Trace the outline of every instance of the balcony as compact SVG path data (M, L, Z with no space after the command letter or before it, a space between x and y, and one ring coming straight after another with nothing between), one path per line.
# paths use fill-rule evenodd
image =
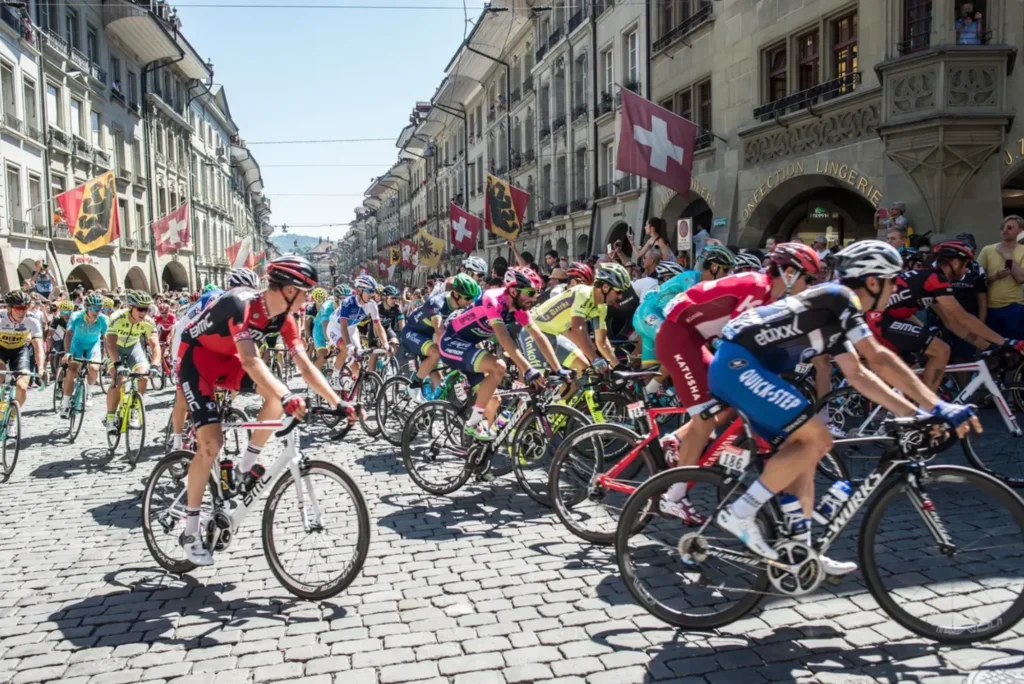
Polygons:
M754 109L753 115L755 119L761 122L769 121L799 110L825 102L841 95L852 93L861 82L862 72L854 72L782 98Z
M521 90L518 88L511 92L510 99L510 105L514 106L522 99L522 95Z
M154 156L157 164L161 166L167 166L167 162L166 157L163 153L156 152Z
M712 4L709 0L704 0L698 10L680 22L654 42L651 50L656 53L670 46L705 23L713 20Z
M29 137L34 140L41 143L43 140L42 131L34 126L30 124L26 126L26 130Z
M72 234L67 224L65 223L58 223L54 225L53 232L53 239L73 240Z
M530 147L523 155L523 165L525 166L536 162L536 154L534 149Z
M508 169L506 166L502 165L497 168L497 169L493 171L493 175L499 177L503 177L507 175Z
M614 196L615 192L615 182L609 182L598 186L595 190L595 200L605 199Z
M522 223L522 233L529 233L534 231L536 227L535 221L529 220Z
M71 144L69 136L61 130L52 127L49 131L49 143L50 147L62 152L67 153L71 153Z
M563 28L560 26L558 26L549 34L548 43L549 48L557 44L565 35Z
M49 238L49 227L41 218L37 218L32 221L31 228L32 236L36 238L47 239Z
M484 185L481 181L477 186L476 190L478 194L483 194L484 190Z
M586 210L588 203L586 199L575 199L570 204L570 211L574 212ZM583 194L582 192L577 194Z
M554 205L551 209L551 217L558 217L566 215L568 210L568 205L565 203L561 203Z
M613 103L613 99L610 93L602 91L598 105L597 116L600 117L613 111L614 106Z
M125 235L121 240L121 247L125 249L135 249L138 244L136 237Z
M535 60L538 64L544 57L547 53L549 49L548 43L539 43L535 52Z
M552 129L556 132L564 128L566 124L566 118L564 114L555 117L552 122Z
M550 138L552 130L550 126L545 126L540 129L539 136L542 143L549 138Z
M632 191L639 190L639 177L632 175L628 175L615 182L616 193L620 194Z
M4 120L5 127L10 130L12 130L20 134L22 133L23 127L22 121L18 118L16 114L10 113L5 113Z
M585 10L582 9L575 12L570 18L568 22L568 30L570 33L582 24L585 16ZM584 7L589 7L589 3L584 5Z
M538 215L538 220L542 222L546 221L551 219L553 215L553 212L551 208L541 210Z
M524 96L529 93L533 91L534 87L534 80L532 75L528 75L523 81L522 90Z
M132 173L130 170L123 168L118 168L116 174L118 179L127 183L131 183L133 179L132 177Z
M602 15L606 11L614 7L614 0L598 0L597 5L596 11L598 16Z
M9 220L11 234L24 235L29 235L29 225L27 221L21 220Z
M99 149L94 149L93 152L94 163L104 168L109 169L110 167L110 153Z
M714 140L712 133L702 128L698 128L698 133L695 139L694 147L694 151L697 152L708 149L711 147Z
M72 136L73 142L72 150L75 156L83 159L87 159L91 158L92 147L89 142L77 136Z
M585 103L583 104L579 104L572 108L572 112L573 120L574 122L586 117L588 112L588 107Z
M21 37L27 40L26 28L19 15L15 13L13 9L6 5L0 5L0 18L9 26Z
M625 83L623 87L637 94L641 93L640 92L640 80L633 78L635 79L628 79Z
M486 120L488 125L493 124L495 121L496 116L495 111L495 107L492 105L489 110L487 116Z

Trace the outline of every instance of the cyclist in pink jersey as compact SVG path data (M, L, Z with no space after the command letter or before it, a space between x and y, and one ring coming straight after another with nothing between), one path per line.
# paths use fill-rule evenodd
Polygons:
M505 352L522 371L527 382L543 384L543 374L528 364L508 330L508 326L516 324L529 331L546 361L552 369L559 369L560 365L548 340L533 323L528 310L535 302L543 284L537 273L525 268L509 268L505 275L504 287L484 291L478 304L451 316L448 320L438 346L442 358L447 366L465 373L470 385L476 388L476 401L471 415L465 424L465 434L481 441L492 441L494 436L489 427L498 408L498 401L492 401L494 392L507 370L506 363L480 348L478 344L496 337ZM568 377L572 377L571 371L565 371Z

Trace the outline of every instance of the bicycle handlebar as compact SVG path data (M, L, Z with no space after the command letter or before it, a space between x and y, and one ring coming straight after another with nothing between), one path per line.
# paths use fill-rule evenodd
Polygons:
M903 455L911 458L932 456L942 452L959 439L955 429L945 419L935 416L914 416L884 420L882 426L883 432L896 439L898 449Z
M309 397L304 399L307 410L306 416L330 415L348 418L349 416L348 410L356 408L356 405L343 401L339 402L336 408L332 408L319 406L312 406ZM304 421L292 416L286 416L291 419L283 428L275 433L275 437L282 438L288 435ZM332 439L339 439L345 435L351 429L352 425L348 424L338 432L342 434L337 437L332 435Z

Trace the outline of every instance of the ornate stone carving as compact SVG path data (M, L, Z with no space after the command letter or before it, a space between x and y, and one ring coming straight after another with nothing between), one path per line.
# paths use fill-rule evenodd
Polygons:
M926 70L907 74L896 77L892 87L890 116L899 116L935 107L935 91L936 75L933 70Z
M790 122L787 128L774 127L765 133L744 141L744 161L748 166L793 156L808 154L822 148L840 146L873 134L881 118L878 100L861 103L857 106L823 114L819 117L809 116L806 120Z
M995 70L990 68L950 66L947 71L947 107L990 107L997 105L996 94L998 79Z

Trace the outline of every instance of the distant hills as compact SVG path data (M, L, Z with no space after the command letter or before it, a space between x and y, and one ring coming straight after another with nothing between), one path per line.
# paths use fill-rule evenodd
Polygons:
M271 239L275 247L283 253L295 252L300 253L304 253L320 242L321 238L289 233L273 236Z

